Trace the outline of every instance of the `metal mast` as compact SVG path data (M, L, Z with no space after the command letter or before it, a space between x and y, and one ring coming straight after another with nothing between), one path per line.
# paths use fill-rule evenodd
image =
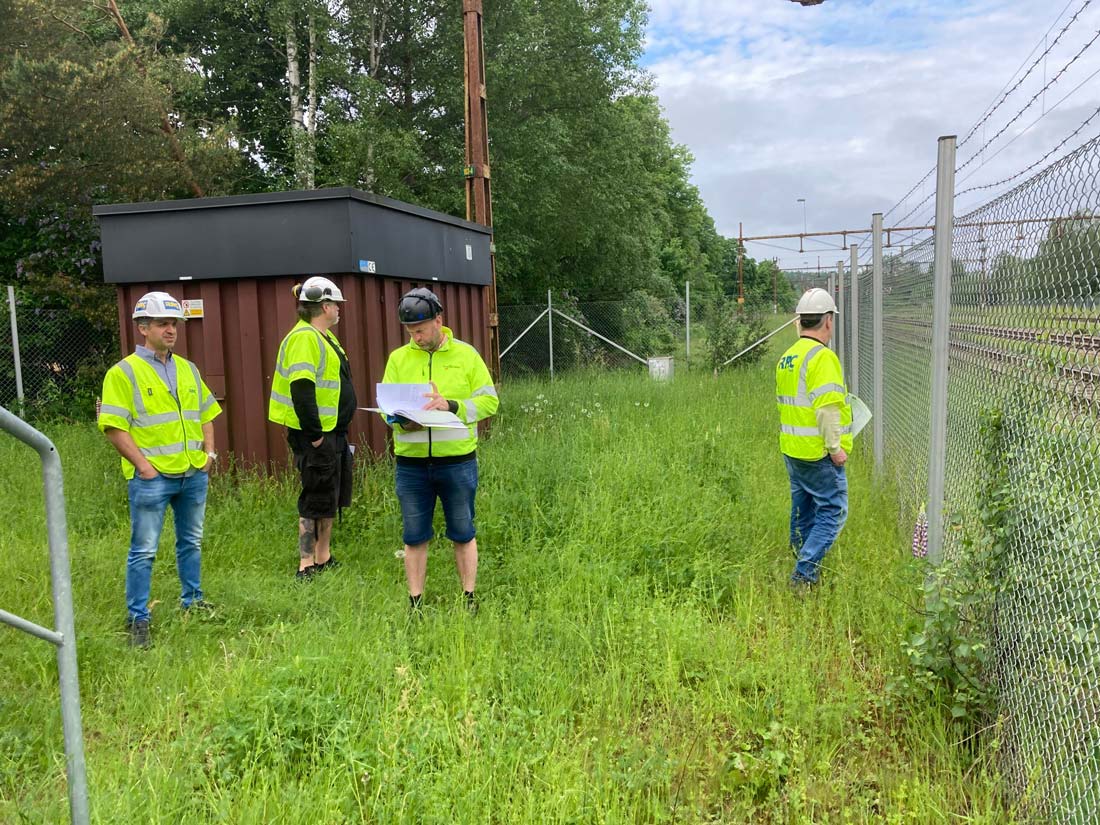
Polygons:
M488 143L483 33L483 11L482 0L463 0L464 47L465 57L465 168L467 219L492 228L491 183ZM486 308L490 331L489 365L495 382L500 380L500 349L495 260L495 246L491 239L490 248L491 286L487 293Z

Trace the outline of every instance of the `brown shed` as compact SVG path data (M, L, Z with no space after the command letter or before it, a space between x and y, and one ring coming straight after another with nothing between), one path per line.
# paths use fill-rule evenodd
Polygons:
M490 229L464 220L350 188L101 206L93 210L101 226L105 281L116 284L121 346L124 356L140 341L130 315L138 298L147 291L163 290L184 301L189 317L175 349L195 363L225 411L216 421L217 443L247 466L285 465L289 455L283 428L267 421L267 406L278 345L297 319L292 286L313 274L330 277L347 298L336 334L348 353L360 406L373 405L388 353L407 340L395 314L400 295L415 286L428 286L438 294L445 308L444 321L460 339L472 343L484 356L489 350L488 300L491 287ZM379 455L387 449L386 427L373 413L358 412L349 437Z

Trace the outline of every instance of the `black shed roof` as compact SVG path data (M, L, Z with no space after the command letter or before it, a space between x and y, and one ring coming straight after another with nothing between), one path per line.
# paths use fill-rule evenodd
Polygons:
M485 226L348 187L328 189L98 206L93 211L101 226L105 281L109 283L141 283L166 281L270 277L359 272L413 280L489 285L491 281L490 230Z

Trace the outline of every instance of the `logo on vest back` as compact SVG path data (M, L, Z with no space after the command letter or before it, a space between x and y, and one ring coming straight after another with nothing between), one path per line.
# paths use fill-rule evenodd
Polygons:
M782 357L779 366L780 370L789 370L794 368L794 363L797 358L797 355L787 355Z

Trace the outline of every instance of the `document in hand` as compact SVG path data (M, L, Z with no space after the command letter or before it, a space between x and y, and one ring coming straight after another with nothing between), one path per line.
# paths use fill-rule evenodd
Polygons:
M862 429L869 423L872 417L871 411L859 397L853 394L849 394L847 399L852 411L852 416L851 433L854 439Z
M456 415L446 410L426 410L422 409L432 391L431 384L404 384L400 383L388 384L378 383L376 387L377 407L361 408L367 410L402 417L428 428L466 429L468 427Z

